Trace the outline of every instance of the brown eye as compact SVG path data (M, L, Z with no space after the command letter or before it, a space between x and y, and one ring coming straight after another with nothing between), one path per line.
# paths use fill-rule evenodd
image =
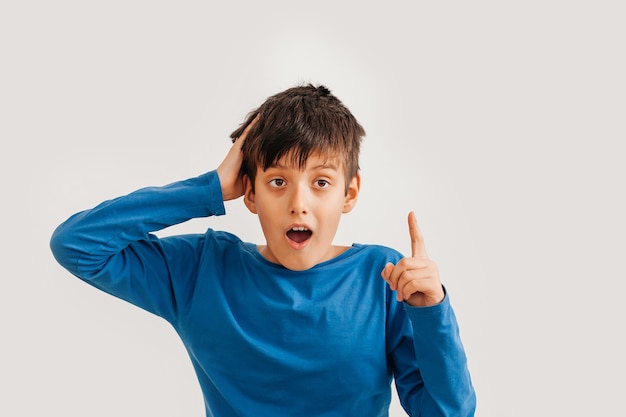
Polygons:
M317 180L316 182L316 186L319 188L326 188L330 186L330 183L326 180Z
M279 188L285 185L285 181L283 179L277 178L269 181L269 184L273 187Z

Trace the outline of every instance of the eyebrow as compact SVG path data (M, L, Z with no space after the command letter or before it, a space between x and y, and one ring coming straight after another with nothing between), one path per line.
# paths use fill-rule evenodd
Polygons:
M338 170L337 165L331 162L327 163L325 163L310 168L312 169L329 169Z
M327 163L320 164L309 168L310 169L316 170L323 169L327 169L338 170L338 169L337 165L331 162L327 162ZM291 166L278 163L272 165L267 169L271 168L284 169L288 169L292 168Z

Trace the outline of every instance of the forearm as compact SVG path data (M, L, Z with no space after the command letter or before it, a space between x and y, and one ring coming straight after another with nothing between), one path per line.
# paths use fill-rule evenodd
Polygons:
M439 305L424 308L404 306L413 328L415 353L419 363L420 371L427 393L422 399L421 408L425 415L460 416L473 416L475 407L475 395L467 365L467 358L460 338L458 326L454 312L447 296ZM429 414L426 409L433 409Z
M74 274L86 279L97 273L104 264L107 258L121 251L131 243L146 238L147 234L194 218L225 214L219 179L215 171L200 176L161 187L149 187L138 190L125 196L104 202L92 209L75 214L57 228L52 236L50 244L53 254L60 264Z

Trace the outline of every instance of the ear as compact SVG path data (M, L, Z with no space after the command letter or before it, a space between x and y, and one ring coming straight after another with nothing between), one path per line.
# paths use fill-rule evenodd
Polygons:
M243 199L244 203L251 213L257 214L255 200L255 194L253 190L251 179L248 175L244 175L242 179L243 183L244 189Z
M357 173L352 179L349 185L345 199L342 213L347 213L351 211L357 202L358 196L360 190L360 186L361 180L360 173Z

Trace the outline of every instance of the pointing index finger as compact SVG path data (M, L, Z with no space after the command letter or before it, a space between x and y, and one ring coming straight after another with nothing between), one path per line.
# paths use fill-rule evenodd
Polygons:
M412 210L408 216L408 220L409 232L411 240L411 245L412 257L421 258L428 258L423 237L418 225L415 214Z

